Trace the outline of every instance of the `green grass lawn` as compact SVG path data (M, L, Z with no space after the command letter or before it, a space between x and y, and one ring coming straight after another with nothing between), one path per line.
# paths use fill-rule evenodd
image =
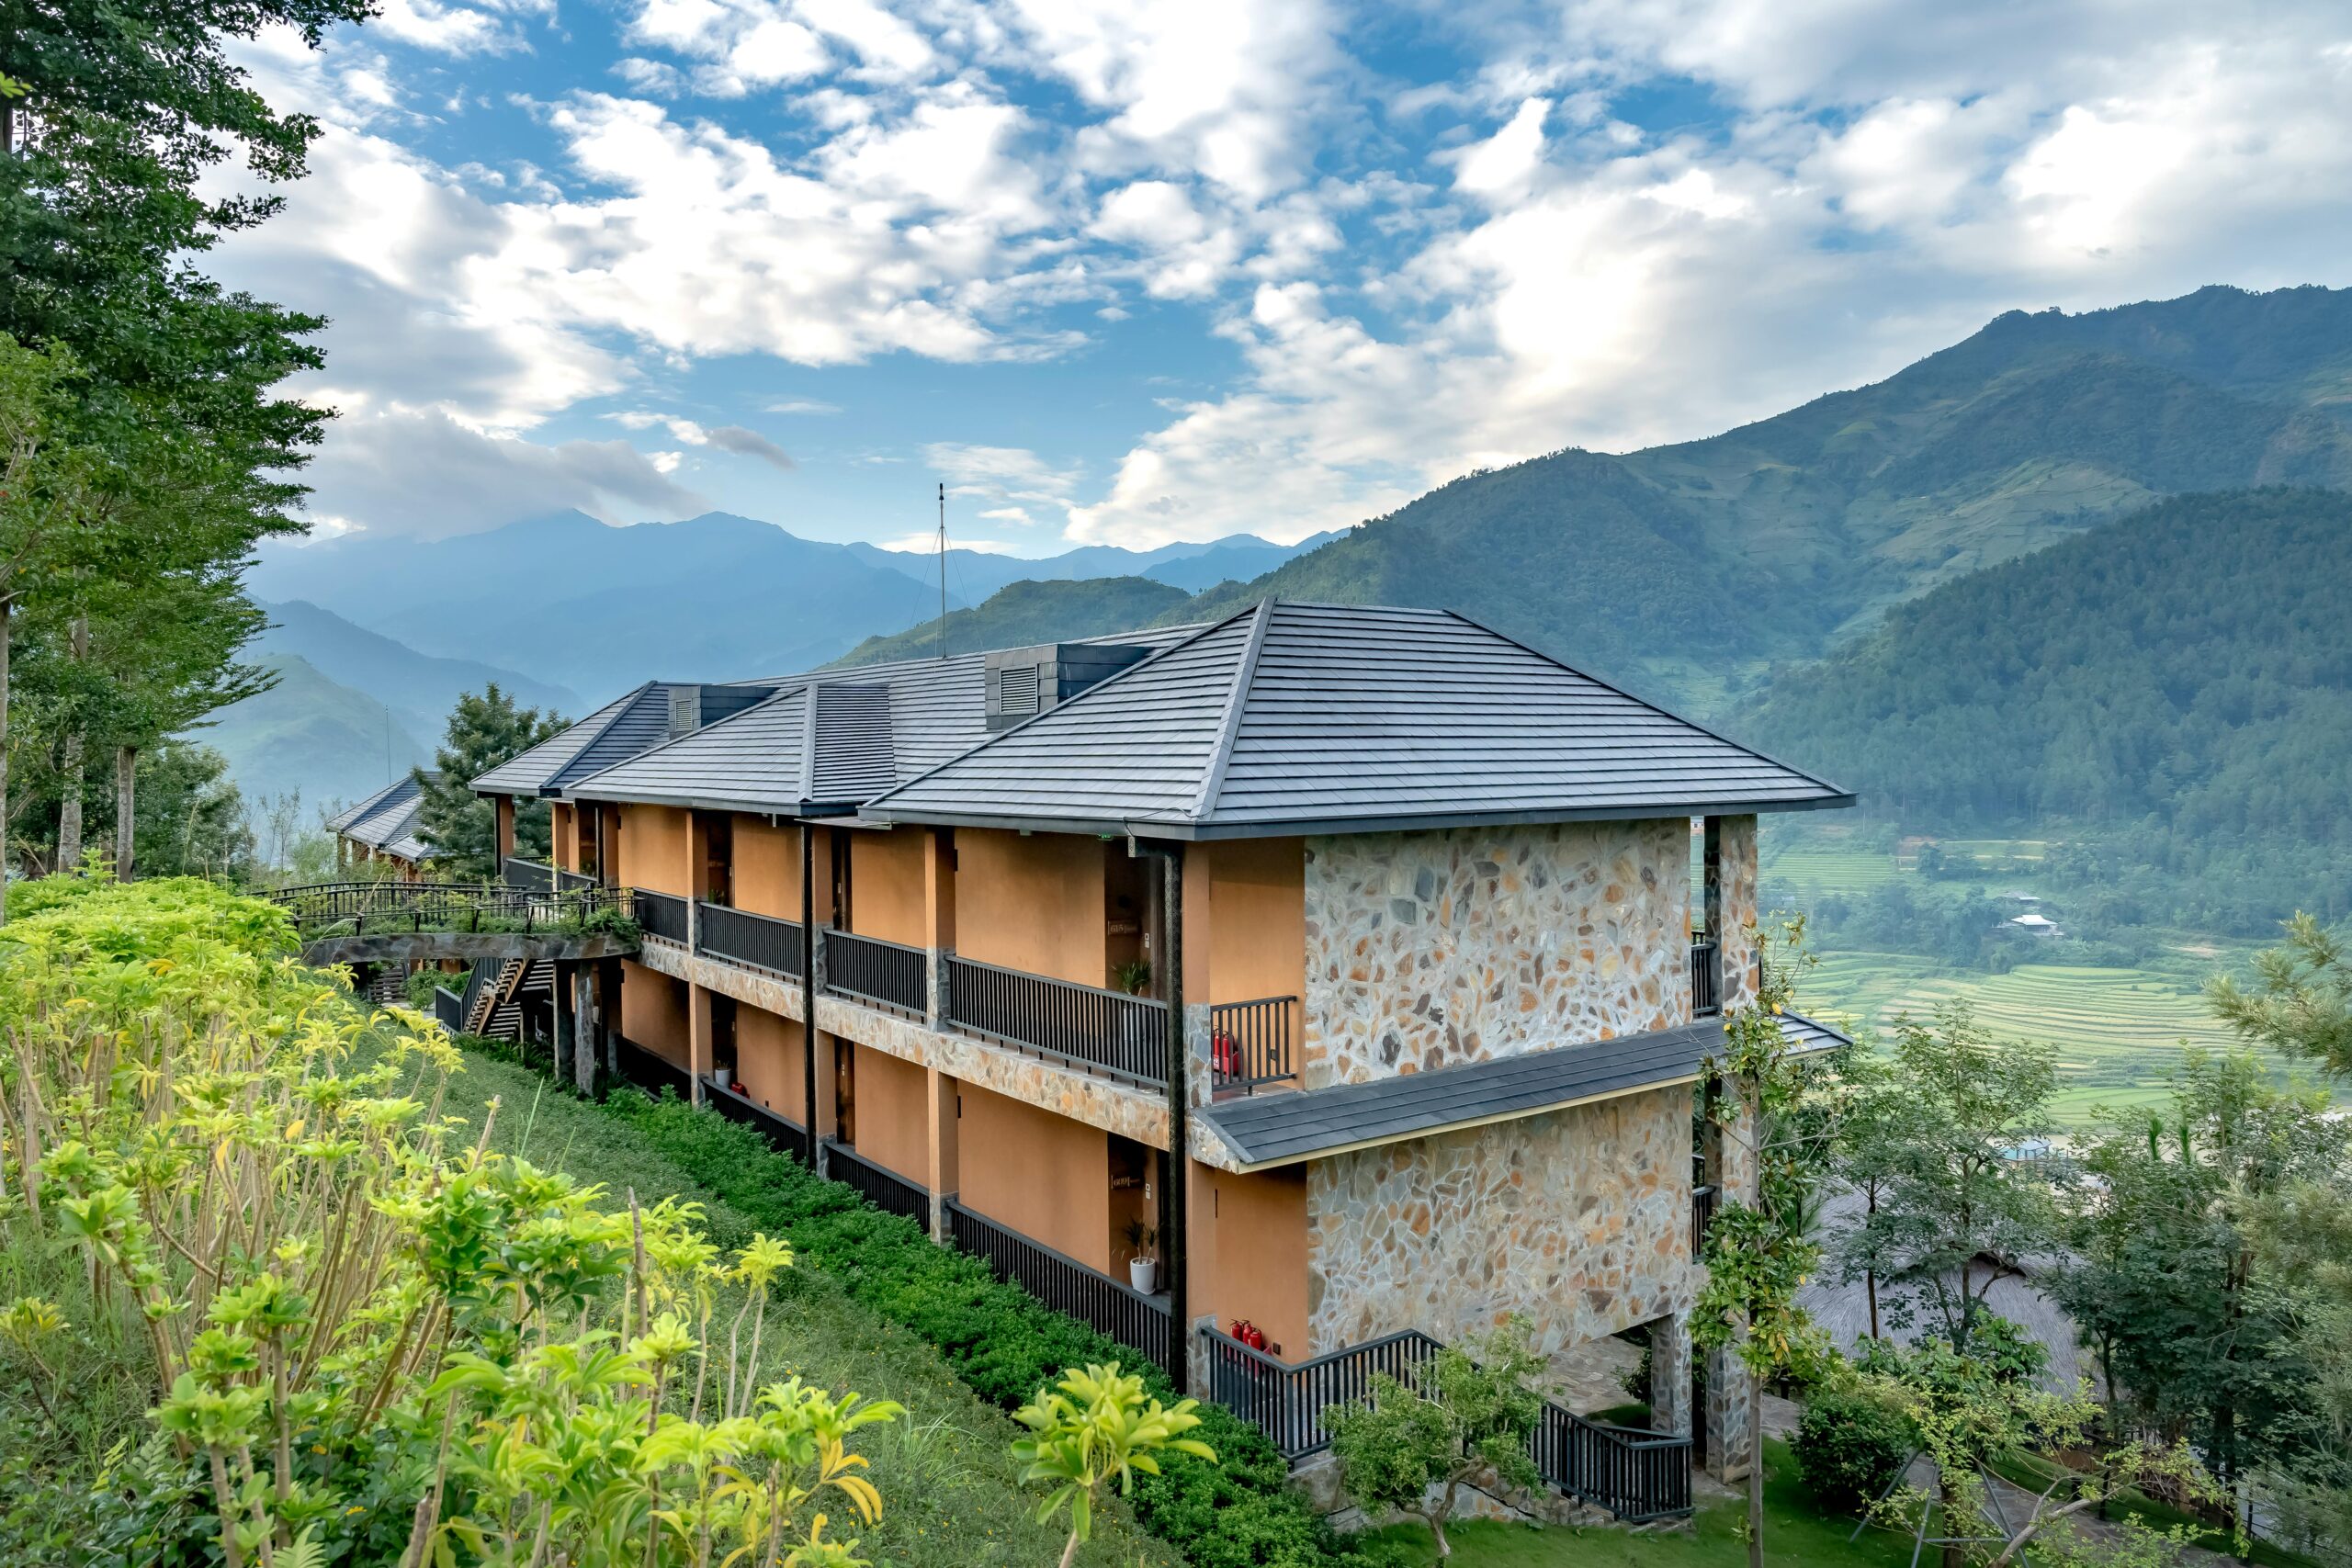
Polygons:
M821 1271L789 1270L768 1311L763 1383L797 1373L830 1387L901 1402L910 1414L897 1424L866 1430L856 1443L886 1503L882 1522L867 1529L835 1529L864 1540L860 1554L882 1568L1036 1568L1057 1562L1065 1533L1031 1518L1042 1493L1023 1490L1007 1447L1019 1432L1007 1416L978 1399L927 1344L853 1301ZM477 1129L492 1097L501 1100L490 1145L604 1186L618 1201L633 1190L644 1203L673 1195L701 1203L711 1238L730 1247L749 1239L754 1228L747 1217L709 1195L671 1164L639 1145L621 1124L552 1086L538 1072L482 1050L468 1050L465 1070L453 1079L445 1111ZM1097 1514L1094 1537L1078 1561L1104 1568L1178 1564L1181 1559L1115 1507ZM721 1338L729 1308L717 1314Z
M1453 1546L1453 1568L1741 1568L1747 1562L1743 1503L1724 1499L1702 1506L1691 1528L1634 1532L1610 1528L1577 1529L1472 1521L1448 1531ZM1766 1562L1787 1568L1900 1568L1910 1562L1911 1541L1882 1530L1865 1530L1859 1541L1848 1544L1855 1521L1820 1515L1796 1481L1785 1444L1768 1443ZM1412 1525L1385 1529L1371 1539L1403 1548L1416 1565L1436 1562L1433 1542L1425 1526Z

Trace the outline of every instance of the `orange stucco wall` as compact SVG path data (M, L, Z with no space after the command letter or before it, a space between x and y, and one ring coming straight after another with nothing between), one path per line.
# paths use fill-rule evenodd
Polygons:
M737 1076L751 1098L764 1107L806 1126L806 1086L802 1029L799 1022L742 1002L737 1010Z
M736 908L751 912L795 920L799 918L801 882L798 828L792 824L772 825L765 818L738 813L732 820L733 890Z
M690 1047L686 986L682 982L626 959L622 960L621 1032L630 1042L651 1050L682 1067L687 1064Z
M690 813L680 808L628 804L622 807L619 858L620 884L684 897L691 895L693 869L689 861Z
M1213 842L1195 846L1188 853L1207 858L1209 909L1207 953L1209 989L1204 997L1188 985L1187 1000L1226 1002L1277 996L1304 996L1305 982L1304 840L1299 838ZM1188 926L1194 913L1188 903Z
M1042 833L1026 837L1006 830L957 829L956 897L959 953L974 960L1090 986L1107 983L1102 844L1097 838Z
M1100 1270L1111 1271L1107 1134L1038 1108L967 1084L962 1087L958 1142L961 1201L970 1208Z
M855 934L917 946L928 946L923 857L928 840L927 829L908 827L885 832L856 830L847 835L850 857L851 931Z
M1265 1331L1285 1359L1298 1360L1309 1355L1307 1260L1306 1252L1307 1195L1304 1167L1243 1175L1218 1171L1195 1164L1192 1298L1195 1313L1214 1313L1221 1328L1245 1318Z
M919 1183L928 1182L929 1134L926 1100L929 1077L921 1066L856 1044L854 1068L856 1153Z
M551 855L554 865L567 869L577 869L579 863L577 852L577 818L574 807L570 802L557 802L551 807Z

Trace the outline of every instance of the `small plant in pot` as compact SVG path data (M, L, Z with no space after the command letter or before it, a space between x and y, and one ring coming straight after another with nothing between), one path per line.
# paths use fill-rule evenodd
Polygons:
M1153 1253L1158 1238L1156 1229L1140 1218L1130 1218L1125 1228L1124 1235L1130 1250L1128 1265L1132 1289L1148 1295L1157 1292L1159 1262Z

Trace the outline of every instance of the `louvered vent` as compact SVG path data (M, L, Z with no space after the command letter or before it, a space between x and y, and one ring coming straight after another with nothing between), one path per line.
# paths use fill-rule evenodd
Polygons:
M676 739L691 733L700 727L700 687L688 686L671 690L669 700L668 739Z
M1007 717L1033 715L1039 711L1040 671L1035 665L1005 668L997 671L998 690L995 712Z

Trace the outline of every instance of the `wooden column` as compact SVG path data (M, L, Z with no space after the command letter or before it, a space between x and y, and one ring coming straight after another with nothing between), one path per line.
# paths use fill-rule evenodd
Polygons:
M503 861L514 853L515 837L515 803L512 795L501 795L492 797L495 815L496 856L500 863L496 874L503 876Z
M926 1068L929 1158L926 1183L932 1195L931 1233L934 1240L944 1241L947 1234L944 1201L959 1190L959 1080L935 1067Z
M710 995L704 987L689 983L689 1070L692 1080L690 1090L692 1103L698 1108L704 1104L705 1095L704 1078L711 1069L712 1031Z

